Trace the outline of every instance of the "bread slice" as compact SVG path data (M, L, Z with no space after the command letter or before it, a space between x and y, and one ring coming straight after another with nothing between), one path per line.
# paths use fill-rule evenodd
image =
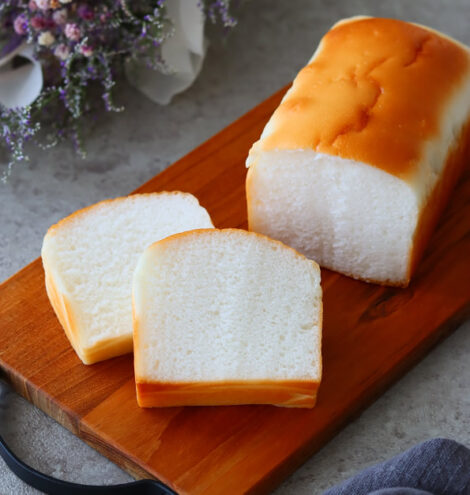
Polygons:
M391 19L357 17L339 22L324 37L310 62L302 69L250 152L247 162L249 169L246 185L248 205L249 229L283 241L324 266L362 280L400 286L407 285L420 256L457 179L470 157L470 55L467 47L429 28Z
M319 266L282 243L260 235L237 229L201 230L175 235L154 244L145 251L138 262L133 281L134 335L134 360L138 404L143 407L197 405L268 404L296 407L313 407L321 377L321 346L322 298Z
M81 210L66 218L50 228L43 241L42 254L48 296L69 340L83 363L90 364L132 351L132 308L131 297L132 275L139 257L146 247L156 241L175 233L197 228L211 228L212 223L207 212L192 195L178 192L170 192L135 195L102 202Z

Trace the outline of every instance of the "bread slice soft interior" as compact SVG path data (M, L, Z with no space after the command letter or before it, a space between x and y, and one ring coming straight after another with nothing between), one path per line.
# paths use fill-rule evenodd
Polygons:
M138 259L146 247L156 241L176 233L197 228L212 228L212 222L207 212L191 194L177 192L140 194L104 201L79 211L64 219L49 229L43 241L42 256L48 296L59 320L73 347L83 363L88 364L131 352L133 344L131 290L133 273Z
M139 259L133 281L134 335L134 360L138 402L141 407L191 405L274 404L282 406L311 407L315 404L317 391L321 378L321 350L322 296L319 265L283 244L261 235L235 229L219 230L198 230L172 236L149 246Z

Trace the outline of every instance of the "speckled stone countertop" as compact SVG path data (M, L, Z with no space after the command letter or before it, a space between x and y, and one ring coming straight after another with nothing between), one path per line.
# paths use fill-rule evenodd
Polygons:
M123 89L118 98L127 108L125 115L103 115L94 123L87 140L88 160L82 161L66 144L48 152L34 151L29 164L15 167L7 185L0 185L0 280L5 279L39 255L43 235L51 224L79 208L105 198L127 194L290 81L309 58L323 33L339 18L360 14L396 17L432 26L470 45L470 0L294 0L288 1L258 0L245 3L239 15L239 25L224 45L216 42L210 48L201 75L192 88L178 97L167 108L155 105L130 88ZM317 494L368 465L384 460L422 440L439 436L450 437L470 446L470 327L468 323L460 328L279 487L275 494L290 495ZM11 394L8 411L10 428L6 436L18 455L40 470L61 478L84 483L113 484L131 480L128 475L20 397ZM17 480L0 461L0 495L39 493Z

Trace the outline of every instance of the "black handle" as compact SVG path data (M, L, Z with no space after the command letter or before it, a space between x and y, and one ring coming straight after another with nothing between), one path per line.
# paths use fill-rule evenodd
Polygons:
M147 479L123 484L106 486L94 485L84 485L60 480L39 472L19 459L11 450L6 443L3 437L0 434L0 455L14 474L27 484L40 491L48 495L76 495L99 494L128 495L178 495L174 491L159 481ZM6 386L6 383L0 379L0 386Z
M161 482L154 480L142 480L123 484L107 486L91 485L84 485L60 480L44 474L34 469L20 460L9 448L2 437L0 435L0 455L14 474L27 484L49 495L75 495L98 494L129 495L176 495L176 493Z

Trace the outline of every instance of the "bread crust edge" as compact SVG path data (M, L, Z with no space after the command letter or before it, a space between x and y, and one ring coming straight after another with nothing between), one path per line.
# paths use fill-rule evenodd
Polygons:
M189 383L177 382L168 383L153 381L143 381L137 380L136 385L137 401L139 406L144 408L153 407L198 406L233 405L264 404L286 407L311 408L315 406L320 381L312 380L275 380L231 381Z

